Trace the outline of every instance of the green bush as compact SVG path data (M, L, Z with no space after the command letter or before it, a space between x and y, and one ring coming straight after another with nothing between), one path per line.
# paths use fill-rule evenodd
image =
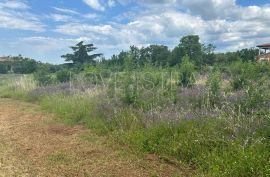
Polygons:
M247 71L249 70L248 65L249 65L248 63L236 62L230 66L231 76L232 74L232 80L230 82L233 90L239 90L243 88L243 87L247 85L248 80L247 75L248 74Z
M139 70L122 72L118 73L114 73L109 80L108 85L108 94L110 97L117 98L127 104L130 105L141 108L145 110L150 109L153 107L163 107L171 103L176 101L176 93L177 87L178 73L167 69L146 67Z
M231 84L233 90L239 90L256 82L264 76L266 75L269 76L270 74L270 66L261 63L241 62L236 62L232 64L229 69L232 77Z
M216 106L220 104L221 98L220 90L221 80L221 75L219 71L214 71L216 72L211 73L207 80L206 85L208 89L208 104L211 106Z
M59 82L69 82L71 80L72 74L70 71L62 69L62 70L56 72L56 77Z
M124 96L122 97L123 101L129 104L137 104L138 92L138 83L135 81L138 79L136 75L132 75L134 76L132 77L131 73L127 73L127 77L124 77L124 79L125 79L123 83L124 83Z
M0 74L6 74L8 71L7 66L5 64L1 63L0 64Z
M267 98L265 94L265 90L257 85L255 84L256 85L251 85L245 89L245 95L244 99L242 99L238 105L236 105L241 112L246 114L247 113L253 112L255 110L260 109L268 98Z
M9 63L12 65L13 72L19 74L30 74L36 71L38 66L38 64L35 60L29 59L21 59L17 61L16 60Z
M194 76L195 69L195 65L191 62L190 61L189 57L187 56L186 56L182 59L182 63L180 65L180 70L179 85L183 86L184 87L188 87L192 86L195 81Z
M34 78L38 83L39 85L44 86L49 85L55 82L55 80L52 76L47 67L40 67L37 72L34 73Z

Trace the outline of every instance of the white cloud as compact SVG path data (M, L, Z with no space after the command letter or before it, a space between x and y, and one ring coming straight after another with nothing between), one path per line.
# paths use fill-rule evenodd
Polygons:
M258 11L268 12L270 7L257 7L240 7L241 11L229 20L226 18L211 18L207 19L200 15L196 15L173 9L173 8L157 12L158 11L152 9L139 13L130 20L130 22L124 24L118 23L105 23L98 25L86 24L88 23L81 24L67 23L57 27L56 31L64 34L89 38L94 43L103 46L108 46L115 45L115 51L121 51L116 46L126 49L131 45L143 46L152 43L169 45L170 46L176 46L182 36L190 34L197 34L201 36L202 42L214 43L218 48L218 50L234 50L254 46L258 43L265 42L270 39L270 30L269 32L270 25L269 21L262 16ZM245 16L242 15L244 10L250 14Z
M115 28L114 28L110 25L92 25L77 23L66 23L66 24L58 26L56 30L56 32L58 32L69 35L78 36L83 37L81 36L88 37L99 39L106 38L106 36L111 36L111 35L116 33Z
M101 4L99 1L100 0L83 0L87 5L96 10L103 11L105 10L105 7L102 5Z
M144 5L155 4L162 4L160 5L169 4L173 4L177 2L177 0L118 0L116 1L123 5L125 5L129 3L139 3Z
M13 0L5 0L2 2L0 2L0 9L6 8L13 9L28 9L29 7L28 5L22 2Z
M57 12L47 16L47 17L52 19L57 22L76 22L83 21L89 19L93 20L98 21L100 17L101 16L95 13L85 13L87 14L80 13L77 11L65 8L53 7Z
M18 29L36 31L43 31L44 29L44 25L31 14L27 13L23 13L11 12L0 11L0 28L14 29Z
M38 17L31 13L27 11L30 7L26 4L20 1L5 1L0 3L0 28L14 29L18 29L36 31L42 31L44 30L44 26L41 22Z
M264 15L270 13L270 5L258 6L241 6L234 0L140 0L84 0L85 3L95 10L104 11L106 7L121 6L131 2L135 5L131 7L123 7L128 9L119 14L114 17L106 17L106 13L102 14L102 12L84 14L78 11L61 7L54 7L55 11L49 17L53 20L62 23L56 23L56 26L51 26L53 32L57 32L63 38L44 37L40 36L34 37L21 38L14 46L18 46L18 51L23 54L28 54L24 50L31 47L31 52L35 54L37 58L42 58L42 56L48 56L52 61L54 55L59 61L59 56L69 51L69 46L73 45L80 40L85 40L96 45L99 49L97 52L105 53L107 58L112 54L127 49L130 45L145 46L149 44L162 44L167 45L172 48L179 43L179 40L183 35L196 34L200 35L202 42L211 43L215 44L220 51L233 50L254 46L259 43L270 42L270 16ZM0 1L0 28L25 29L27 30L40 31L44 30L44 26L38 17L30 13L31 9L25 1Z
M107 4L108 4L109 7L114 7L116 4L117 3L113 0L108 0Z
M235 1L236 0L202 0L198 1L192 0L178 0L177 5L178 5L183 8L188 9L190 13L194 14L199 15L203 18L207 20L221 18L225 18L234 16L236 15L234 14L238 12L234 10L237 8Z
M58 14L52 14L51 13L50 18L57 22L64 22L73 21L73 18L71 16Z
M52 63L62 63L65 61L60 56L64 54L69 53L71 49L69 47L83 40L88 40L85 38L60 38L52 37L38 36L34 36L32 37L26 37L20 38L16 41L6 41L6 45L10 46L12 48L16 47L16 50L17 54L21 54L24 56L30 56L35 59ZM0 44L2 43L0 40Z
M155 15L147 14L147 15L138 17L137 19L129 23L125 24L119 24L115 23L111 24L97 25L74 23L67 23L63 25L59 25L56 30L58 32L63 34L75 36L86 37L90 39L94 44L105 46L115 46L115 49L119 51L123 49L117 49L116 46L127 48L131 45L137 45L141 46L146 45L150 43L163 43L161 42L171 43L175 44L179 39L180 36L188 34L196 31L197 27L203 27L203 21L199 18L184 14L172 11L170 12L162 13L159 15ZM194 24L189 23L191 21L198 21ZM171 28L167 28L168 25Z
M89 19L98 19L99 17L100 16L95 13L90 13L82 15L84 18Z
M18 42L19 43L23 43L27 46L32 46L36 49L35 50L42 53L60 51L64 49L66 50L69 46L75 44L73 43L79 42L80 39L66 38L56 38L40 36L35 36L31 37L28 37L20 38Z
M78 12L77 11L65 8L54 7L54 8L56 11L68 14L72 14L76 15L80 13Z

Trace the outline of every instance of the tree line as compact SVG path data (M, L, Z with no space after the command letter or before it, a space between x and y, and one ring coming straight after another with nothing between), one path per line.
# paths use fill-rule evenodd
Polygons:
M67 63L59 65L43 64L45 63L38 62L33 59L25 58L21 56L13 57L11 61L0 62L0 73L4 74L10 72L14 73L29 74L43 68L51 72L55 72L62 69L75 70L78 72L82 71L85 65L98 66L105 68L120 70L127 68L134 69L149 65L161 67L172 67L181 64L184 57L189 57L189 60L195 65L197 69L203 68L204 66L225 65L231 64L231 63L236 61L249 62L254 62L258 54L259 50L254 48L244 49L234 52L219 53L215 52L216 47L212 44L204 44L200 42L200 37L197 35L189 35L181 38L178 45L171 50L170 50L168 46L155 44L145 47L132 46L126 51L122 51L118 54L113 55L110 59L105 59L101 53L93 53L97 48L92 44L86 44L82 41L75 45L70 47L72 49L72 53L66 54L61 56Z
M152 45L145 47L130 46L129 50L125 51L122 51L118 54L113 55L110 59L104 59L101 54L88 54L97 49L93 44L84 44L83 41L72 47L73 53L71 54L67 54L62 56L67 62L71 62L71 65L75 66L87 64L104 66L108 68L116 68L120 69L125 67L129 65L131 69L141 67L148 65L166 67L172 67L180 64L185 56L188 56L190 60L197 68L201 68L208 65L212 66L215 65L226 65L236 61L249 62L255 62L258 54L259 50L254 48L248 48L240 50L233 52L219 53L215 52L216 47L212 44L204 44L200 42L200 37L197 35L189 35L181 38L178 45L171 50L170 50L168 46L162 45ZM101 60L94 60L98 58Z
M149 64L156 66L166 66L171 67L180 64L185 56L188 56L191 62L193 62L197 68L201 68L208 65L212 66L215 65L224 65L229 64L236 61L251 62L255 62L258 55L258 49L251 48L247 49L243 49L235 52L217 53L215 51L216 47L212 44L204 44L200 43L200 38L196 35L188 35L180 39L179 43L176 47L171 50L165 45L152 45L145 47L139 48L135 46L131 46L128 51L121 51L118 55L114 55L108 60L103 60L103 63L109 66L123 66L127 63L133 64L133 67L140 67Z
M13 57L12 57L8 60L0 62L0 74L14 73L17 74L29 74L35 72L39 64L36 60L28 58L23 58L20 54L19 56Z

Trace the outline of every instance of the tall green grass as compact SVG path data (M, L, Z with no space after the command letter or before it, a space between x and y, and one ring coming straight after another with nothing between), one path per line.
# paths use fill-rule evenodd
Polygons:
M269 160L270 156L269 151L269 140L263 138L257 133L250 137L242 136L238 135L233 137L222 117L218 119L190 120L184 121L175 126L162 125L156 126L146 130L141 130L129 132L124 132L117 135L121 142L132 145L137 149L147 152L163 155L176 159L198 169L202 173L212 176L270 176L270 165Z
M0 97L11 98L23 99L27 99L27 92L36 88L37 86L37 84L32 75L23 75L10 74L6 75L0 75Z
M145 121L149 110L138 106L138 103L143 106L146 98L143 94L134 102L134 106L125 103L120 103L107 97L105 89L91 89L85 92L80 92L72 94L52 94L44 96L38 102L44 109L57 114L57 120L70 125L74 125L81 124L103 135L111 137L118 143L127 145L132 149L147 153L154 153L167 158L174 159L191 167L201 176L244 176L270 176L270 111L260 111L256 112L231 109L225 109L221 106L223 113L215 117L204 117L197 119L184 119L178 122L170 123L164 122L158 122L154 123L150 126L146 126ZM36 87L32 84L24 87L23 81L18 82L19 84L6 85L3 80L0 86L7 94L17 94L20 89L22 94L27 96L26 92ZM256 99L259 95L247 93L250 97L240 104L250 109L260 102ZM220 89L216 84L221 81L213 76L208 82L211 93L216 97ZM161 93L161 97L167 97L168 94ZM213 103L216 105L216 98ZM5 82L9 82L8 77ZM141 94L141 90L136 94Z
M107 130L105 123L98 108L102 101L97 97L96 93L84 93L80 94L68 95L64 94L48 95L41 99L39 103L44 109L56 114L57 116L57 121L59 121L71 125L81 124L87 127L95 130L100 133L105 133Z
M112 119L108 121L103 116L103 111L100 106L101 102L98 101L98 97L91 97L84 95L79 95L67 96L60 95L56 96L48 96L41 101L42 107L57 114L62 122L70 124L83 124L99 133L108 135L121 144L128 145L132 149L148 153L153 153L173 159L175 159L196 169L198 173L213 176L270 176L270 161L269 163L270 154L269 150L270 144L269 140L270 134L268 125L270 125L270 115L266 115L259 117L254 120L246 121L246 119L252 119L252 117L243 117L233 118L229 123L226 116L215 118L206 118L197 120L184 120L177 124L171 125L162 123L149 128L145 128L141 120L143 115L127 107L116 110L112 114ZM256 125L254 124L260 124L258 129L252 131Z

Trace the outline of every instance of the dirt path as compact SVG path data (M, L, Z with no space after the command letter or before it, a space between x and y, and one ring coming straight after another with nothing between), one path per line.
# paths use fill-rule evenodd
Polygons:
M34 176L45 176L54 177L68 176L72 177L77 176L126 176L130 177L135 176L187 176L185 171L178 168L173 165L166 164L154 156L144 156L132 154L109 141L106 137L101 137L81 127L70 127L60 124L52 123L50 116L43 113L38 106L32 104L6 99L0 99L0 176Z

